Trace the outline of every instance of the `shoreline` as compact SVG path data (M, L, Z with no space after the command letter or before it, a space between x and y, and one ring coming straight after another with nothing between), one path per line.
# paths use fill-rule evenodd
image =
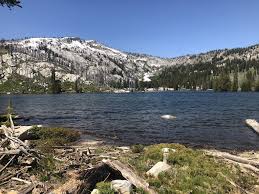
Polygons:
M170 141L172 142L163 142L145 143L141 143L141 145L146 146L154 145L159 144L180 144L193 149L208 150L217 150L219 151L226 152L234 154L240 154L248 152L259 152L259 148L258 150L254 149L235 149L223 147L221 148L214 145L206 145L208 144L201 145L190 142L186 143L174 141ZM114 139L111 137L104 137L95 133L78 129L74 129L78 131L83 135L80 138L80 142L85 142L89 141L98 142L102 142L102 145L122 146L130 147L131 146L136 145L140 145L140 143L133 143L125 142L122 140L118 139Z
M90 184L87 188L91 190L96 187L96 183L106 180L107 173L115 173L110 168L115 166L106 167L108 165L119 164L130 171L141 180L146 181L151 180L140 171L142 167L139 169L132 166L134 162L139 161L136 167L141 164L145 166L145 170L151 168L147 160L147 164L142 164L142 154L146 154L151 160L155 151L157 156L159 156L158 160L160 160L160 156L161 148L170 147L176 149L176 153L170 152L171 161L174 157L181 162L182 153L188 158L191 158L187 160L192 163L193 161L203 157L210 163L217 166L217 163L228 166L239 165L241 169L243 169L246 174L250 176L250 172L257 173L259 179L259 169L258 169L252 165L259 165L259 152L255 153L241 153L233 155L226 152L222 152L217 150L192 148L178 144L154 144L146 146L142 146L138 145L134 146L120 146L110 141L106 141L100 138L95 137L78 130L73 132L75 134L79 132L81 137L77 140L64 145L55 145L49 150L52 155L42 152L42 154L52 158L49 162L52 161L54 166L50 168L46 166L46 172L41 175L36 176L35 172L28 177L27 173L19 176L20 180L26 181L31 184L31 181L35 186L29 188L36 193L40 191L51 192L56 194L64 192L72 192L80 193L77 188L85 188L84 184ZM55 128L48 128L47 132L55 132ZM154 186L152 187L146 187L147 190L152 189L160 190ZM101 176L93 182L92 178L96 176ZM116 170L121 172L123 176L125 172L118 168ZM90 173L98 173L98 175L84 175ZM10 172L10 169L20 167L16 165L16 166L8 168ZM67 128L64 132L59 130L62 135L66 131L69 132ZM63 178L54 178L58 174ZM206 166L206 165L200 170L204 171ZM49 138L53 138L50 133ZM47 174L48 179L44 178ZM21 184L22 189L25 185ZM190 166L191 169L196 166ZM88 176L92 177L91 179L87 178ZM105 184L110 184L110 182L106 182ZM48 139L44 140L48 143ZM20 189L17 186L17 191ZM7 186L3 188L10 188ZM184 161L183 165L186 165ZM212 156L213 160L210 159Z
M84 92L80 93L72 92L63 92L58 94L48 93L9 93L11 94L5 93L0 93L0 96L21 96L40 95L54 95L56 96L61 95L65 95L72 94L70 95L78 94L76 95L89 94L124 94L143 93L148 93L146 94L153 93L223 93L238 94L245 93L243 94L250 93L259 93L258 91L222 91L200 90L176 90L174 91L168 90L166 91L146 91L122 92Z

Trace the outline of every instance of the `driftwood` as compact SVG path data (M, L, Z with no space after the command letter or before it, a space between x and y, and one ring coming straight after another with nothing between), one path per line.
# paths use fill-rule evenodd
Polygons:
M239 163L251 165L257 167L259 167L259 162L252 160L248 160L250 159L243 158L239 156L233 155L225 152L213 151L206 151L207 154L217 157L223 158L234 161Z
M9 150L0 152L0 155L16 155L20 154L21 150L19 149L15 149L13 150ZM1 157L0 160L1 162Z
M115 160L114 161L108 160L103 160L103 163L107 164L107 165L116 170L120 171L123 177L125 178L138 188L142 188L143 189L150 194L156 194L156 193L153 189L149 188L149 184L143 179L137 175L129 168L125 165L120 162L121 161Z
M24 180L19 178L13 177L10 179L16 181L21 182L27 184L31 184L31 182L29 181Z
M13 160L16 156L15 154L13 157L12 155L12 157L0 171L1 174L3 170L4 171L7 167Z
M245 121L247 125L251 128L257 133L259 134L259 124L256 120L252 119L246 119L246 121Z
M223 159L231 163L238 165L242 168L252 172L253 173L257 175L259 175L259 168L256 167L249 164L246 164L238 162L225 158Z
M22 140L18 138L21 133L19 132L23 132L29 127L15 127L12 118L9 114L10 127L4 126L0 126L0 132L1 130L0 139L0 161L1 165L0 170L0 182L1 188L4 184L5 189L9 187L13 188L13 183L14 181L22 183L17 187L19 193L31 193L35 186L31 182L29 173L27 173L28 169L38 166L38 161L42 158L38 152L30 148L28 142Z

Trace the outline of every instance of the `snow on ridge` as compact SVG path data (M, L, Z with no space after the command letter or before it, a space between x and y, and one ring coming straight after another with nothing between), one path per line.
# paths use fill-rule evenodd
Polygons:
M18 41L18 44L22 46L23 47L30 47L34 49L37 49L41 44L46 45L50 48L54 47L58 47L72 49L87 50L91 50L91 51L100 53L106 55L110 55L114 57L118 55L121 57L126 58L128 55L120 51L106 46L93 40L80 40L79 38L73 37L64 37L60 38L31 38ZM69 42L65 40L70 40Z

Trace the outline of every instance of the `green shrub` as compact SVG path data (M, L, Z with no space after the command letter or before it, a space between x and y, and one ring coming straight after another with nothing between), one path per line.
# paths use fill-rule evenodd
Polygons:
M29 131L34 138L33 145L39 149L45 152L51 152L53 151L52 147L55 146L62 146L75 141L79 139L80 135L81 134L77 131L69 129L61 128L54 128L44 127L38 128L40 127L35 127Z
M140 188L136 188L134 192L134 193L139 194L148 194L144 189Z
M140 144L136 144L136 145L131 146L131 149L133 153L140 153L144 151L144 146Z
M115 189L114 191L111 187L111 183L109 182L99 182L101 183L97 183L96 187L100 192L100 194L115 194Z

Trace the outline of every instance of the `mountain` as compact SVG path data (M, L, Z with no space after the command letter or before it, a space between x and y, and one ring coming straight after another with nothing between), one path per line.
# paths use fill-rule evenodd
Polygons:
M163 67L171 64L167 60L156 57L148 56L140 56L116 50L92 40L88 41L75 38L66 37L64 38L32 38L20 40L2 41L1 45L9 51L1 57L3 62L1 67L5 80L9 76L14 73L30 78L37 76L50 77L51 73L51 69L55 68L57 78L63 81L75 81L79 78L83 81L96 83L107 84L113 81L117 81L141 79L145 74L149 75Z
M0 43L0 71L1 81L4 82L19 78L18 80L25 80L47 88L54 68L55 72L55 79L59 80L63 83L68 82L73 83L80 79L80 83L104 86L121 87L125 87L140 81L149 82L152 76L169 76L177 77L177 75L169 73L178 69L176 72L185 78L189 78L187 74L181 74L186 71L182 68L188 69L192 72L205 72L208 74L213 71L217 73L223 67L226 69L234 70L233 63L238 64L244 64L244 62L259 61L259 45L256 45L244 48L217 50L194 55L189 55L173 58L163 58L140 54L123 52L109 47L92 40L84 40L74 37L66 37L62 38L30 38L18 40L2 40ZM161 79L158 85L170 86L187 85L182 82L177 83L173 80L167 79L168 81Z

